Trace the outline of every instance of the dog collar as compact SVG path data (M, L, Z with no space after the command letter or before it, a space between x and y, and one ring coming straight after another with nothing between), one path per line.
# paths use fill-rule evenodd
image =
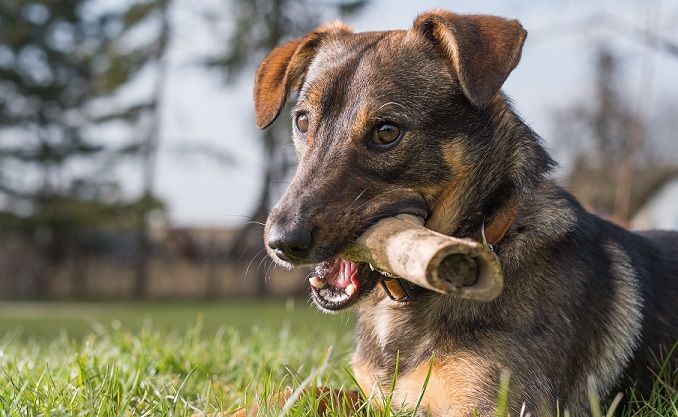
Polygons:
M423 289L423 288L413 284L408 281L401 278L384 277L379 281L385 293L392 301L405 302L413 301Z
M518 213L515 206L510 206L504 210L500 211L487 226L483 225L481 228L481 234L484 244L488 245L493 252L497 244L502 240L517 217ZM391 300L399 302L409 302L414 300L423 290L423 288L413 284L408 281L401 278L384 277L379 281L385 293Z
M481 232L485 243L489 244L490 248L493 250L496 245L501 241L517 217L518 212L514 205L500 211L487 226L483 225Z

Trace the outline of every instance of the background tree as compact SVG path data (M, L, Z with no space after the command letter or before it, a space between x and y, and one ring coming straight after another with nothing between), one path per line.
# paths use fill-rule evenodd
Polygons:
M230 15L233 21L226 45L226 49L206 60L206 65L221 72L227 84L233 82L245 71L254 72L255 66L275 47L287 40L304 34L320 24L323 20L358 12L369 2L365 0L354 0L330 2L324 2L316 0L228 0ZM288 122L282 118L261 133L263 177L262 182L250 220L238 232L229 251L230 257L236 260L249 257L264 256L261 225L265 220L279 184L284 184L293 165L292 156L288 151L289 131ZM255 271L258 283L257 292L261 295L266 293L265 268L256 267Z
M141 4L144 20L155 18L158 27L157 37L146 44L146 48L150 51L149 58L155 66L155 77L152 94L150 100L146 105L147 119L145 134L141 139L140 153L142 166L142 194L137 207L137 222L138 252L133 296L137 299L146 298L148 291L148 262L151 255L150 224L150 215L162 205L155 195L155 176L162 123L161 112L164 101L168 66L167 53L169 49L171 33L171 25L170 18L171 0L157 0Z
M627 226L631 217L656 190L678 173L678 160L669 153L662 154L658 149L666 149L669 143L674 142L675 134L670 126L659 122L663 117L661 112L654 117L656 121L651 132L646 130L648 116L642 101L624 88L623 75L623 62L610 46L599 45L594 52L592 86L593 94L584 101L576 103L556 115L558 150L569 153L573 163L565 181L568 188L589 208ZM660 110L672 111L672 106L659 106Z
M138 33L153 24L151 20L162 14L164 0L128 2L123 8L103 10L94 0L0 0L0 230L21 234L39 249L41 256L35 260L33 294L42 297L48 286L44 265L59 262L69 252L82 250L80 243L90 229L129 225L130 212L146 212L159 203L146 192L140 201L124 201L117 181L111 171L121 160L138 155L142 148L138 137L114 145L97 139L96 128L111 124L135 124L157 111L157 99L121 104L120 91L151 62L159 59L158 51L163 43L162 36L140 42Z

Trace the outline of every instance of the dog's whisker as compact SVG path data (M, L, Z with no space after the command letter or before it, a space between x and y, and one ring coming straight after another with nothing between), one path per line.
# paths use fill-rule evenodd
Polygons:
M269 260L267 260L267 262L265 265L265 278L267 281L271 279L272 279L271 272L275 269L276 265L276 263Z
M267 249L263 248L255 254L249 262L246 268L245 275L246 276L248 275L250 268L255 259L263 252Z
M267 254L264 254L263 258L262 259L259 263L257 267L256 272L258 273L261 267L262 263L264 263L268 258Z
M257 221L251 221L243 223L246 224L253 224L258 225L265 226L265 223Z
M391 101L386 103L385 103L380 106L379 109L380 110L387 106L392 105L398 106L399 107L406 111L407 111L407 108L403 105L397 102Z
M230 214L226 214L223 216L230 217L238 217L252 219L254 218L254 216L248 215L242 215Z
M368 189L367 188L365 189L361 192L358 195L354 200L354 202L357 202L358 199L363 196Z
M244 248L243 248L238 258L238 261L242 261L242 259L245 254L249 249L250 248L246 247Z

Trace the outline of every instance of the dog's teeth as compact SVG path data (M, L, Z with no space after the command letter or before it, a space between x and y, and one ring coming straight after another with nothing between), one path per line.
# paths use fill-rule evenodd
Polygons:
M346 287L344 291L350 296L354 293L356 289L355 285L351 283Z
M326 283L322 280L316 276L313 276L309 278L309 281L310 285L317 289L321 289L325 287L326 285Z
M371 264L368 264L371 270L374 271L375 271L375 270L374 266L370 263Z

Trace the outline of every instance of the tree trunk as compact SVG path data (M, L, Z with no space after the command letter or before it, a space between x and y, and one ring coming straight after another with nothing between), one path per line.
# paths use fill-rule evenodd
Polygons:
M271 197L273 183L277 176L278 171L276 157L276 143L274 129L264 132L264 158L263 163L265 170L260 192L251 218L236 234L228 251L228 256L232 261L239 262L245 259L249 265L248 274L253 274L256 280L256 296L264 296L268 294L266 282L266 268L259 265L264 262L262 257L267 256L264 250L263 231L262 223L266 223Z
M151 244L149 234L148 214L152 208L151 203L154 196L156 163L162 123L162 106L164 99L168 65L168 60L166 54L170 40L170 0L163 0L160 6L161 14L160 21L161 25L156 56L157 70L153 93L153 102L151 118L146 136L143 141L142 151L143 191L142 203L140 207L139 219L137 232L138 236L138 252L133 296L136 300L148 297L148 261L151 254Z
M147 222L146 218L147 214L145 209L141 209L138 229L137 232L137 253L135 269L135 277L132 297L137 300L141 300L147 298L148 294L148 260L150 256L150 242L148 237Z

